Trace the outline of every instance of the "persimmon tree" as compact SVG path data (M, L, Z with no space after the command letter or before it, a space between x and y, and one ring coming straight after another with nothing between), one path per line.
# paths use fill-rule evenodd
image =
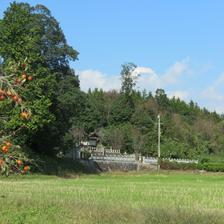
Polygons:
M79 82L73 71L69 65L69 60L76 60L78 52L68 45L64 35L57 21L46 7L39 5L33 7L26 3L19 3L13 2L5 12L2 20L0 20L0 56L3 60L2 64L5 71L9 70L12 62L16 63L27 57L28 67L31 73L36 74L32 82L27 82L23 87L22 94L26 100L26 107L32 111L32 119L25 120L18 116L19 108L8 105L10 118L4 125L4 129L10 131L16 130L23 125L25 128L19 132L15 139L18 144L27 146L36 152L51 154L55 155L63 144L65 134L69 129L71 125L71 116L77 116L79 96ZM4 105L1 105L0 112L5 110ZM18 89L19 93L22 90Z
M30 165L32 161L26 157L26 156L22 151L20 146L14 142L15 136L26 126L22 125L16 129L12 130L5 129L4 126L10 119L9 114L9 110L13 107L17 109L19 118L23 123L31 118L31 110L26 107L26 103L25 99L22 94L25 83L33 80L33 76L27 74L30 72L25 60L23 63L10 63L10 66L5 74L1 70L0 77L0 107L5 109L1 113L1 117L0 148L0 170L2 174L7 175L11 173L28 173L30 170Z

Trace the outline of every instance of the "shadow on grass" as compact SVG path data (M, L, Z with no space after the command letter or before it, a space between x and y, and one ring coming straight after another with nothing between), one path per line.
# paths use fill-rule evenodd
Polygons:
M71 178L77 175L84 174L96 174L100 172L96 169L95 170L93 164L89 164L89 162L82 162L78 160L76 160L65 158L56 158L48 157L44 156L46 157L41 157L40 161L38 163L38 168L34 169L34 173L48 175L53 175L66 178Z

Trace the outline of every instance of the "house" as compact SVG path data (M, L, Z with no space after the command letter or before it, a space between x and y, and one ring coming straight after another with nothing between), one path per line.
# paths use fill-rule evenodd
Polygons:
M80 143L80 145L79 145L75 148L71 150L67 153L65 155L66 158L79 159L88 157L88 153L89 154L93 151L97 149L98 144L100 143L100 139L99 134L98 136L95 132L91 132L93 133L90 133L87 139L88 140L82 141Z
M95 150L100 142L100 139L99 134L98 136L95 132L91 132L93 133L90 133L87 140L85 141L81 141L80 147L84 150L86 150L90 151Z

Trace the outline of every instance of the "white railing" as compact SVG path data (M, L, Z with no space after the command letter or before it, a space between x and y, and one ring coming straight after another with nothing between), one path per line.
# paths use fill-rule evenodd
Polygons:
M104 155L96 154L95 153L91 155L91 159L98 161L113 161L128 162L136 162L136 158L134 154L128 155L121 155L123 154L116 155L108 154Z
M198 164L198 160L181 159L163 158L162 158L162 160L166 160L171 162L184 163L194 163ZM143 163L150 163L148 164L153 163L157 163L157 158L155 157L143 157Z
M141 162L144 164L149 164L156 165L157 163L157 158L155 157L139 157L139 160L137 159L135 154L121 154L107 153L103 153L95 152L91 154L91 158L92 160L101 161L111 161L130 162ZM198 160L179 159L163 158L161 159L163 160L167 160L171 162L184 163L198 163Z
M153 157L143 157L142 162L146 164L157 164L157 158Z
M194 163L198 164L198 160L194 160L182 159L175 159L167 158L163 158L163 160L167 160L171 162L184 163Z

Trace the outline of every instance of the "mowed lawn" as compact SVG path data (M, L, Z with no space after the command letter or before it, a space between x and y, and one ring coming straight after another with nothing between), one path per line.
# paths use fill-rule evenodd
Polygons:
M55 223L75 223L79 224L88 223L100 223L105 224L114 223L143 224L141 223L164 224L180 224L185 223L192 224L209 224L224 223L224 175L220 174L204 174L182 173L173 172L169 173L164 173L159 174L137 173L124 173L93 175L82 175L75 178L69 179L52 176L41 176L37 175L22 177L18 177L0 178L0 223Z

